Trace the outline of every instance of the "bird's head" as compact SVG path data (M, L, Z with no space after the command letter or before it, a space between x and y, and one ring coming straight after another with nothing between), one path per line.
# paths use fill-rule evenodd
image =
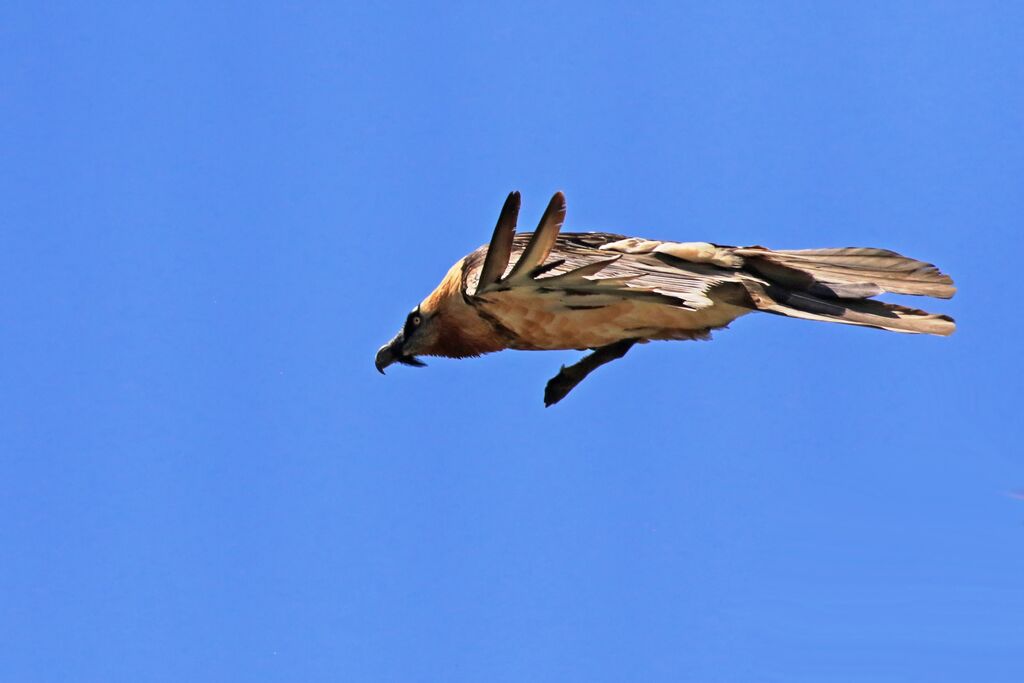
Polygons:
M435 312L422 311L422 304L417 306L409 313L401 330L388 342L378 350L375 360L376 369L383 374L385 369L395 363L422 368L425 364L416 355L436 355L435 351L440 323Z
M464 294L466 285L464 274L467 259L462 259L453 266L437 288L408 314L400 331L376 352L375 367L383 374L385 368L395 363L418 367L426 365L417 356L440 356L454 358L476 356L505 348L504 340L496 334L493 324L482 318Z

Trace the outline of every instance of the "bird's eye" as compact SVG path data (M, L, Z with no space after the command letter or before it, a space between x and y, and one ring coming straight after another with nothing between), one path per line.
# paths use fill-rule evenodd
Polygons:
M411 312L407 318L404 329L404 333L406 337L410 336L413 332L422 322L422 317L418 308Z

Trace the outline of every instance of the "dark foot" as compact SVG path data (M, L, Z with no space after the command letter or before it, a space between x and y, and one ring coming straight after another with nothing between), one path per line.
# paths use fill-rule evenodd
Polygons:
M597 349L571 366L562 366L558 374L547 383L544 396L545 407L549 407L560 401L592 372L602 365L624 356L632 346L636 343L637 339L627 339Z
M549 407L562 400L574 388L584 379L586 375L576 377L571 371L572 367L568 368L563 365L558 374L549 380L545 387L544 398L545 407Z

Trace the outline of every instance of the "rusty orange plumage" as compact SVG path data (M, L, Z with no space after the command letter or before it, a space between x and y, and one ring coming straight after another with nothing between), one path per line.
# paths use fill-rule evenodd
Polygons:
M423 365L416 356L472 357L501 350L595 349L574 366L563 367L545 388L545 404L556 403L598 366L622 356L636 343L657 340L705 339L743 314L760 311L791 317L871 327L907 333L950 335L956 326L950 317L870 299L885 292L950 298L956 292L951 279L934 266L884 249L852 248L776 251L760 247L731 247L702 242L659 241L606 233L560 233L566 210L564 194L556 192L534 233L515 234L521 196L513 191L506 200L489 244L459 260L435 289L409 315L401 331L377 352L376 365L381 372L391 364Z

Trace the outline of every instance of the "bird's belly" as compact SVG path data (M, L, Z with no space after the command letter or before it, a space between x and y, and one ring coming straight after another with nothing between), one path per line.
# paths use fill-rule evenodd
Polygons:
M518 302L505 300L500 309L490 311L501 325L514 334L513 348L532 350L581 349L601 347L624 339L690 339L704 336L708 330L722 327L750 310L721 302L697 311L651 302L626 300L598 307L570 309L558 305L550 307L537 306L535 302Z

